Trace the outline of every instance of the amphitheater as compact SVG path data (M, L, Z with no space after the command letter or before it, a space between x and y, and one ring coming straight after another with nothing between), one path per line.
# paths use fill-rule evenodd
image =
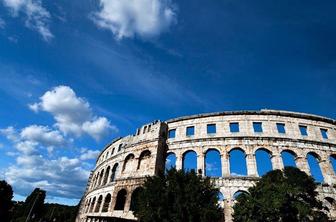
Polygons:
M168 165L181 169L185 168L185 161L191 162L195 161L191 165L204 176L211 176L221 192L219 203L222 206L226 221L232 221L232 207L238 194L247 191L258 179L261 174L258 159L259 152L267 156L272 169L281 169L285 166L290 165L295 166L316 178L318 182L318 189L319 197L329 210L328 214L332 218L336 219L336 176L335 172L336 154L336 121L325 117L302 113L272 110L262 110L258 111L234 111L203 114L188 116L162 121L157 121L147 124L136 130L136 134L116 139L106 146L99 155L95 168L91 173L80 207L76 221L81 222L136 221L132 209L134 209L134 200L146 176L154 175L163 170ZM206 159L210 153L217 160L217 175L212 175L211 165ZM233 161L239 161L242 171L236 173L237 164ZM241 159L236 160L232 157Z

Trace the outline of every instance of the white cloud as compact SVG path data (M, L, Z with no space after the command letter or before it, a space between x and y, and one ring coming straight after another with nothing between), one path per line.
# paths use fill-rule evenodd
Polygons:
M96 159L100 153L100 151L98 150L86 150L80 155L80 159L83 160L85 160Z
M124 37L133 37L134 35L138 35L142 37L149 37L157 35L169 28L170 25L175 21L176 17L174 7L170 1L171 0L99 0L101 10L93 14L92 18L97 26L112 31L116 38L120 39Z
M82 127L83 131L90 135L97 140L106 135L110 129L114 131L118 131L116 127L111 125L109 121L104 117L100 117L92 121L87 121L83 123Z
M39 144L37 142L33 141L20 141L22 142L17 142L15 145L16 149L22 153L28 155L33 154L37 152L37 147Z
M4 135L8 140L13 141L13 142L18 140L19 139L17 133L16 129L12 126L9 126L9 127L2 129L0 129L0 134Z
M65 145L65 140L63 136L58 130L52 130L49 128L45 126L33 125L23 128L20 134L22 139L30 141L34 141L40 144L48 147L59 146Z
M111 130L117 130L116 126L112 126L108 120L104 117L98 117L93 115L89 103L85 99L78 97L75 93L70 87L66 86L57 86L40 97L40 103L29 104L29 108L35 112L42 110L51 113L56 121L56 127L61 131L66 134L72 134L78 136L83 135L81 134L86 133L94 138L98 140L105 135Z
M49 28L50 18L51 17L49 11L46 10L42 5L42 1L40 0L3 0L3 4L11 10L12 14L12 16L17 16L22 12L25 16L25 26L29 28L38 32L42 37L45 41L50 41L49 40L54 37Z
M86 183L90 172L81 166L81 161L75 158L61 157L54 159L47 159L39 155L22 155L16 158L17 165L9 167L5 173L6 180L16 188L16 192L21 195L28 195L35 187L39 187L47 191L48 196L64 197L69 198L77 198L81 196L84 188L83 184Z

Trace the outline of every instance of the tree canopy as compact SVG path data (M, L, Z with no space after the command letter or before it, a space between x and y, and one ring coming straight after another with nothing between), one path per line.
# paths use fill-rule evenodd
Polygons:
M251 187L248 194L243 193L238 196L234 207L233 221L237 222L274 221L289 221L293 222L300 221L320 221L318 222L328 221L328 217L323 211L322 202L317 199L316 185L314 182L313 178L297 168L291 167L285 167L284 171L278 170L271 171L262 177L260 181L257 182L255 186Z
M6 181L2 180L1 182L0 180L0 215L1 221L7 222L10 221L10 210L12 209L13 205L12 200L13 196L13 192L12 188Z
M181 171L176 171L176 169L171 169L164 174L160 174L157 176L147 177L142 189L137 196L136 205L134 208L134 215L142 222L155 222L159 221L166 222L192 222L196 221L203 222L218 222L222 217L222 210L218 204L218 194L219 190L215 188L209 178L203 178L195 173L194 171L187 172Z

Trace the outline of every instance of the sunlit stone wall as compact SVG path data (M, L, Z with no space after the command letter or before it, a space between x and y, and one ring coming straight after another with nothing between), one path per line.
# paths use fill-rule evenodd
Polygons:
M258 162L256 156L256 151L264 152L268 157L272 169L282 169L286 163L283 158L284 152L291 155L296 166L308 174L320 171L319 185L318 189L320 198L330 210L329 215L334 218L336 214L335 206L336 192L334 185L336 180L335 171L332 164L336 164L336 124L335 120L308 114L271 110L263 110L259 111L244 111L203 114L172 119L164 122L158 121L145 125L136 130L135 135L117 139L105 147L98 158L96 166L89 179L86 190L81 203L77 221L113 221L112 218L121 218L129 220L136 220L132 212L132 199L143 182L146 175L154 175L165 169L165 163L167 155L175 157L175 163L168 163L179 169L184 169L186 153L195 153L195 170L205 176L209 170L205 160L208 151L215 151L219 157L220 175L213 177L216 186L220 189L222 198L219 204L223 207L226 221L231 221L232 207L238 194L247 191L259 178ZM233 150L243 154L243 163L247 173L240 174L234 173L235 161L232 154ZM307 156L315 161L315 165L308 164Z

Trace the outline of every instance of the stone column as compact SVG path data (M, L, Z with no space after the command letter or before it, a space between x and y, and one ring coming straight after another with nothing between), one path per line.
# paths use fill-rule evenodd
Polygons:
M125 204L124 208L124 212L128 212L130 209L131 199L132 193L127 191L126 201Z
M197 155L197 174L200 169L202 173L202 176L205 176L205 153L204 155L203 151L199 151L199 153Z
M258 176L257 171L256 163L255 154L251 153L247 154L246 155L246 159L247 171L247 175L250 176Z
M302 156L298 156L296 159L297 167L301 170L308 174L309 175L311 175L309 165L308 167L308 163L306 157L301 155Z
M324 182L330 184L332 184L334 180L333 181L334 174L334 170L333 172L332 166L330 162L328 157L327 156L323 156L321 161L319 162L322 174L324 178Z
M176 170L181 170L183 166L182 167L183 158L183 154L179 153L176 153Z
M221 159L222 175L223 177L227 177L230 176L230 169L229 154L223 153L225 154L221 154Z
M278 169L282 170L284 168L281 156L279 153L275 153L271 156L272 168L274 170Z

